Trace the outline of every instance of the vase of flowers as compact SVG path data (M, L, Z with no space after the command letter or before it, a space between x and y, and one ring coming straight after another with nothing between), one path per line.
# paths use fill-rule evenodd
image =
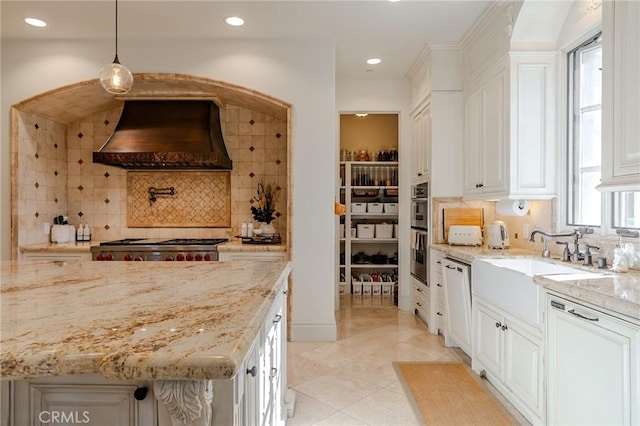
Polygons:
M253 219L261 223L260 229L262 230L262 235L271 235L275 233L275 228L271 222L275 220L275 216L277 200L280 189L275 184L269 183L265 184L261 181L258 185L257 191L257 195L253 197L256 203L251 208Z

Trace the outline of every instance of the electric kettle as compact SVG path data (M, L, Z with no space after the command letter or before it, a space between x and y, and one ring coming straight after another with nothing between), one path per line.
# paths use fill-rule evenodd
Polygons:
M510 247L509 234L508 229L505 223L501 221L495 221L486 226L487 244L489 248L496 248L501 249Z

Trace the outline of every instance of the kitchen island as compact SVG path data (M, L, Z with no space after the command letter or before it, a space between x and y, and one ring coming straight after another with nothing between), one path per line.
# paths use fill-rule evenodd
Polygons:
M291 270L290 262L202 262L179 265L161 262L2 262L1 267L2 301L1 371L3 384L13 395L16 425L24 405L33 419L47 411L47 404L58 407L65 391L73 388L76 395L89 394L96 389L129 389L132 417L128 424L145 424L138 417L138 400L156 400L144 397L148 391L158 399L158 423L162 425L162 411L170 413L170 424L210 424L212 416L216 424L242 424L254 416L272 416L273 420L282 419L286 385L286 302L287 278ZM94 413L87 409L92 424L116 424L115 419L101 418L100 408ZM94 386L86 380L93 377L99 382ZM69 400L69 407L90 405L75 404Z

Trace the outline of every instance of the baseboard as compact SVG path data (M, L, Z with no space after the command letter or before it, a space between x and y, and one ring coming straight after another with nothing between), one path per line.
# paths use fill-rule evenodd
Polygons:
M331 323L319 324L311 324L291 323L291 341L337 341L337 333L336 322Z

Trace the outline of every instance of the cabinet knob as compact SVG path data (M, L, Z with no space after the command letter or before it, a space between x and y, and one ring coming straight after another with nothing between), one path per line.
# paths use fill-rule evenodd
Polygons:
M141 401L145 399L148 393L148 387L144 386L146 387L139 387L135 389L134 394L134 398L139 401Z
M417 306L423 307L421 306L423 305L419 302L416 302Z
M501 327L503 331L508 329L507 325L502 325L502 327Z
M437 287L441 287L443 286L439 283L437 283Z
M478 186L480 188L482 188L484 186L481 182Z
M282 315L278 314L276 314L275 319L274 318L273 323L278 323L282 319Z
M416 288L416 289L418 292L422 292L422 289L420 288Z
M437 311L436 315L441 316L442 316L442 313L438 312Z
M257 367L254 365L251 369L247 369L246 372L246 374L250 374L252 377L256 377L257 373Z
M277 376L278 369L274 367L272 367L271 370L270 378L273 378Z
M501 327L501 323L500 322L496 322L495 326L497 327L495 328L500 328Z

